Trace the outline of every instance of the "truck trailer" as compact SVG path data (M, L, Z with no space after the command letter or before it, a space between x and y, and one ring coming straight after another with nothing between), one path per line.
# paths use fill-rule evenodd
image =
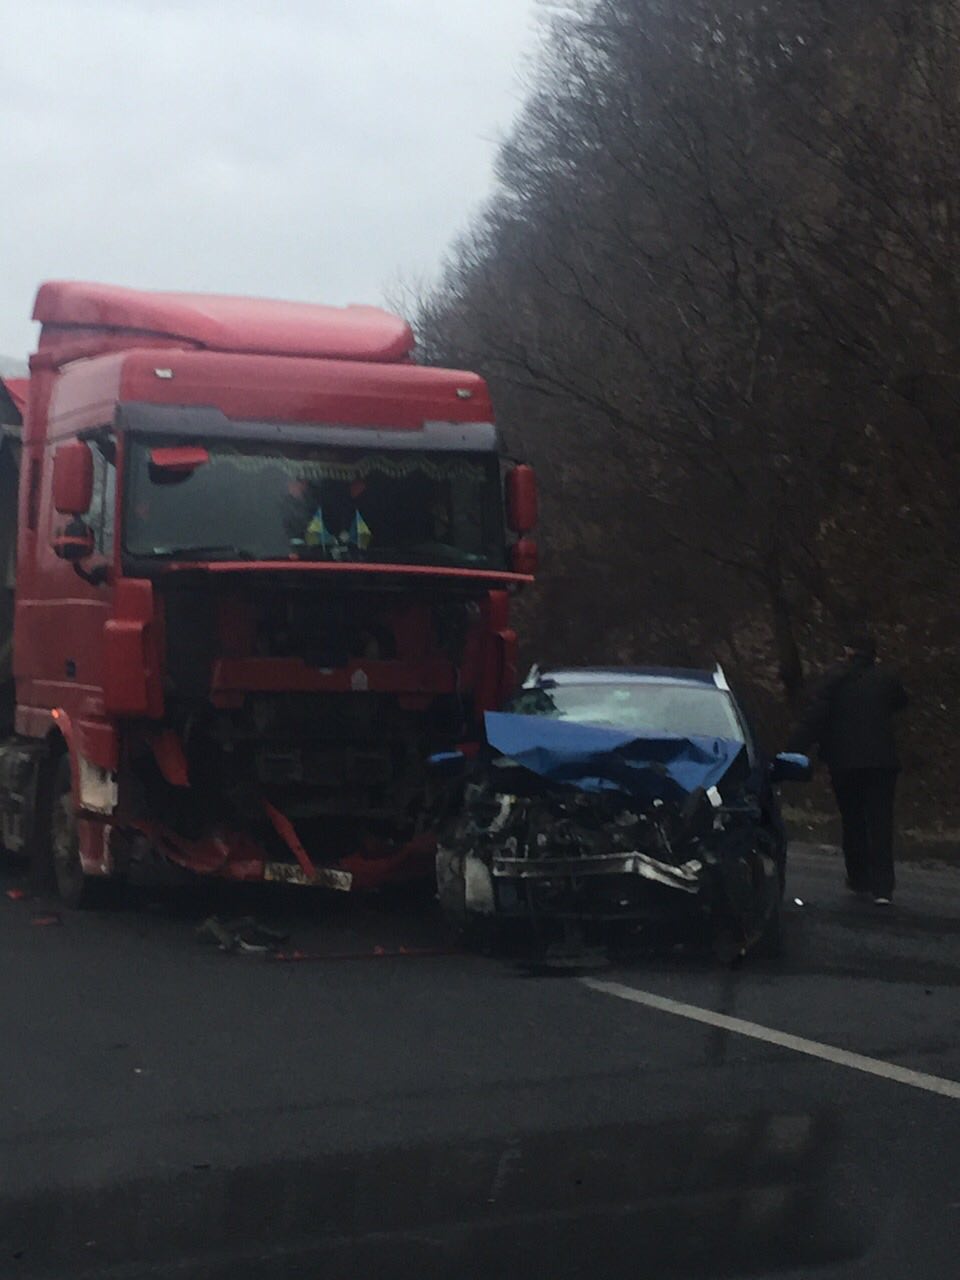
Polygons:
M486 711L497 708L516 682L517 639L509 620L510 599L536 572L536 483L530 467L504 460L487 387L477 374L417 365L410 326L381 309L138 291L96 284L51 281L40 288L33 313L42 328L27 383L8 386L0 463L0 558L4 575L0 619L0 838L71 906L94 902L105 883L155 859L201 875L361 890L432 872L436 818L446 784L430 760L476 748Z

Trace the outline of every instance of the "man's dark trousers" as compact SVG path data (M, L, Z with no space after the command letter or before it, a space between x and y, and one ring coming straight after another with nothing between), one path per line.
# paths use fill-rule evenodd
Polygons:
M848 882L854 890L871 892L875 897L891 898L895 886L893 854L894 804L897 775L897 769L833 769L831 777L842 821L843 846Z

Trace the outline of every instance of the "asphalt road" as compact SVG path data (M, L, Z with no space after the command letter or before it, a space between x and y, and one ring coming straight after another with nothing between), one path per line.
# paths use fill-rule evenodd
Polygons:
M792 853L786 955L781 961L721 970L701 956L671 952L582 977L531 976L508 959L446 954L429 904L296 894L134 894L113 910L45 923L47 903L0 896L0 1025L3 1037L0 1143L0 1277L418 1277L748 1277L955 1278L960 1220L960 872L904 867L896 906L886 912L843 892L836 858L801 849ZM283 927L308 959L282 962L258 954L228 955L197 941L194 930L206 911L248 913Z

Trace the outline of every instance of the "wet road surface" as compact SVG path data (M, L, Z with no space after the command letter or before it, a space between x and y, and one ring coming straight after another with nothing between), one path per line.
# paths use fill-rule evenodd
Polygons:
M781 961L722 970L696 954L661 954L581 977L532 976L507 959L446 953L430 903L414 899L367 902L297 893L132 894L112 910L42 925L49 904L0 896L0 1014L5 1052L0 1134L0 1276L369 1277L606 1276L955 1277L960 1225L960 1061L960 872L905 867L895 908L884 911L843 892L837 859L803 849L792 855L786 953ZM195 926L210 912L257 917L284 930L307 960L281 962L256 954L228 955L196 941Z

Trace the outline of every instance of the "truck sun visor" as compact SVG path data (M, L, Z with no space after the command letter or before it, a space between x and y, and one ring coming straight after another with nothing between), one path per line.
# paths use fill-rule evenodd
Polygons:
M205 407L175 407L132 403L120 406L117 411L117 425L135 434L191 439L271 442L285 444L321 445L361 449L446 452L450 451L495 452L499 444L496 427L488 422L462 423L427 421L417 430L402 429L385 425L377 426L334 424L303 425L230 419L217 409Z

